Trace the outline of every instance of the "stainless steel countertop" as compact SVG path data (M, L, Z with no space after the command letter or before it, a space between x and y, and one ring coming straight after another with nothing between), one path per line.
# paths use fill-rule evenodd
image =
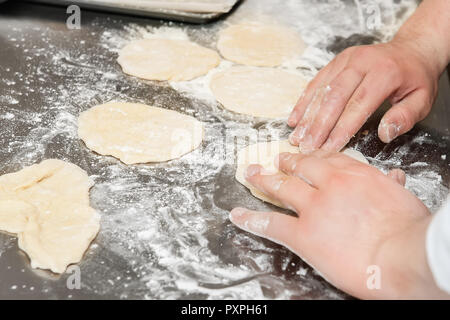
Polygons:
M210 46L224 21L202 26L177 24L129 16L82 11L82 30L68 31L65 25L65 8L10 2L0 5L0 174L17 171L24 166L52 157L70 161L80 166L94 177L96 184L91 191L91 203L102 214L102 230L80 265L82 276L82 290L69 290L66 285L68 274L57 276L46 271L30 269L27 256L18 249L16 237L0 233L0 298L47 299L173 299L244 298L339 299L350 298L326 282L299 258L282 247L236 229L227 219L228 211L239 204L261 209L274 208L255 199L234 180L234 165L229 163L216 164L212 159L222 152L214 140L229 132L235 133L248 127L255 131L267 128L283 137L290 131L282 121L266 121L233 115L219 107L178 92L166 84L140 80L123 75L115 61L116 53L105 46L105 41L139 26L166 26L183 29L196 41ZM154 165L125 166L113 158L99 156L89 151L76 137L76 117L81 111L112 98L127 99L165 107L194 115L207 125L207 138L202 147L202 158L195 157ZM450 86L447 75L441 79L439 96L431 115L412 131L386 146L376 138L376 127L382 110L376 114L350 143L369 157L371 162L384 170L397 165L407 172L412 191L426 196L425 201L434 211L444 199L450 181L450 115ZM342 21L327 20L327 15L332 14L325 4L304 0L304 10L322 10L323 20L314 21L318 30L333 24L348 24L347 37L353 32L354 18L354 1L335 1L329 3L342 11ZM295 19L295 13L284 8L283 1L246 1L226 19L224 23L267 6L273 17ZM317 42L320 47L332 46L336 50L371 38L364 34L350 39ZM395 10L396 17L401 17L406 11L399 5ZM300 17L310 13L299 12Z

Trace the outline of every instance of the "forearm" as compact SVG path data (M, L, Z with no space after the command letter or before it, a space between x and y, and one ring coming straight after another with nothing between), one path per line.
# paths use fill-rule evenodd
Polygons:
M417 52L422 55L424 59L430 66L437 76L443 72L450 61L450 37L449 33L450 27L450 1L446 0L424 0L415 12L402 27L394 38L394 42L406 43Z

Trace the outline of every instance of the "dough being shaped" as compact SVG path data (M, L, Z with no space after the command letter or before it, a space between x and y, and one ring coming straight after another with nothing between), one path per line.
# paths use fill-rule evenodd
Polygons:
M93 183L84 170L73 164L58 160L50 159L33 166L27 167L18 172L0 176L0 230L17 234L19 248L26 252L30 259L32 268L49 269L55 273L63 273L68 265L79 262L91 242L96 236L100 227L100 216L89 204L89 190Z
M252 67L238 66L214 75L210 84L210 87L217 100L227 109L239 113L257 117L272 118L287 118L295 106L308 82L301 76L277 69Z
M234 25L229 27L221 32L218 43L218 48L223 57L229 60L237 63L251 66L274 67L281 65L284 62L302 54L305 50L306 46L300 36L293 30L289 28L278 26L251 24L245 24L243 25Z
M210 70L216 67L220 62L220 56L214 51L210 49L202 47L194 43L184 40L158 39L145 39L129 42L119 53L118 62L121 66L124 72L130 75L149 80L157 80L162 81L166 80L177 81L191 80L200 76L204 75Z
M285 208L282 204L275 200L268 197L248 182L245 178L245 172L248 166L252 164L258 164L262 166L267 170L274 173L278 171L274 164L275 157L281 153L287 152L292 153L300 153L298 147L292 146L288 140L282 140L280 141L264 142L251 145L246 147L239 151L237 158L236 180L248 188L254 196L262 200L273 204L279 207ZM366 158L358 151L350 149L346 149L342 152L353 158L364 163L369 164Z
M149 106L142 104L114 102L110 102L105 104L96 106L82 113L78 120L78 135L84 141L88 148L102 155L110 155L119 159L126 164L130 164L154 162L162 162L178 158L199 147L203 139L203 124L194 118L174 111Z

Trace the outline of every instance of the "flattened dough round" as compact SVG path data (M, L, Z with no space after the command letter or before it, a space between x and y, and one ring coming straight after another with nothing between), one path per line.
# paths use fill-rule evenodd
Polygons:
M282 204L277 201L266 196L252 185L245 179L245 172L248 166L252 164L259 164L269 171L274 173L278 171L274 164L275 157L281 153L287 152L292 153L299 153L298 147L292 146L288 140L282 140L280 141L264 142L251 145L246 147L239 151L237 158L236 180L248 188L254 196L262 200L273 204L279 207L285 208ZM342 152L353 158L364 163L369 164L366 158L358 151L351 149L346 149Z
M238 66L214 75L209 86L217 100L227 109L238 113L267 118L281 118L288 117L306 87L307 81L301 76L278 69Z
M178 158L197 148L203 140L203 124L194 118L174 111L149 106L142 104L115 102L110 102L105 104L96 106L82 113L78 120L78 135L84 141L88 148L102 155L110 155L119 159L126 164L130 164L154 162L162 162Z
M69 264L78 263L82 258L84 253L99 231L100 223L100 216L89 204L89 190L93 183L84 170L73 164L58 160L50 159L33 166L27 167L18 172L4 175L0 177L0 230L17 234L19 247L29 256L33 268L49 269L56 273L63 273Z
M251 66L274 67L281 65L283 62L303 53L306 47L300 36L292 29L280 26L251 24L243 24L241 25L234 25L229 27L221 32L218 43L218 48L223 57L229 60L237 63Z
M166 80L177 81L182 81L194 79L205 74L210 70L216 67L220 62L220 58L217 52L210 49L202 47L194 43L184 40L158 39L143 39L130 42L120 52L117 60L124 72L130 75L149 80L157 80L162 81Z

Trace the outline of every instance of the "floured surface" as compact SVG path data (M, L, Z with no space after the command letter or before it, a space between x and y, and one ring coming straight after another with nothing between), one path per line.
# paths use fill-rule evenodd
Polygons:
M92 186L92 182L84 171L77 166L63 161L53 159L44 161L39 164L28 167L16 173L0 176L0 231L17 234L19 246L29 257L33 268L48 269L56 273L63 273L69 264L78 263L82 258L84 253L99 231L100 216L89 204L89 190Z
M170 80L175 81L190 80L205 74L220 63L219 55L214 51L191 42L183 40L165 39L141 39L129 43L119 52L119 56L117 60L125 73L145 79L150 80Z
M116 61L118 52L131 41L146 38L187 39L214 50L219 32L228 25L269 16L275 24L284 23L297 30L309 45L301 59L283 67L311 77L334 56L325 50L337 36L347 37L355 33L369 34L361 28L354 1L278 0L245 0L225 21L201 26L157 22L146 19L84 11L82 32L67 30L58 7L34 5L22 21L23 9L17 16L1 10L0 29L2 35L0 95L0 174L16 171L47 158L58 158L77 164L96 181L91 193L91 204L102 216L100 232L80 263L82 282L81 290L67 290L68 273L56 278L43 271L30 270L27 258L18 250L16 237L0 234L0 298L59 299L342 299L349 297L324 281L299 258L282 247L237 229L228 220L229 210L238 206L264 210L274 209L253 196L235 179L236 167L235 153L246 146L259 142L286 139L291 131L283 120L263 120L230 112L220 107L209 90L209 75L187 82L165 83L146 81L125 75ZM128 166L113 158L100 155L87 149L77 134L77 120L80 113L94 106L114 100L139 103L170 109L196 118L205 125L205 140L199 148L179 159L164 163ZM372 122L366 135L358 134L350 146L364 153L374 165L384 171L399 167L407 172L407 188L418 195L433 212L448 194L449 161L440 158L450 150L450 141L434 134L430 128L420 128L387 146L378 141L376 123ZM416 0L402 0L393 5L395 20L387 20L386 0L382 2L383 28L379 31L387 39L414 5ZM232 64L224 61L221 72ZM8 1L7 6L16 6L14 1Z
M193 117L187 116L174 111L145 105L119 102L111 102L91 108L82 113L78 120L78 135L90 149L100 154L113 156L128 164L155 162L161 162L176 159L196 149L201 143L203 139L203 125Z
M254 196L264 201L275 205L279 207L285 208L285 206L274 199L268 197L248 182L245 178L245 173L248 166L252 164L259 164L267 170L274 173L278 171L275 165L275 158L281 153L299 153L298 147L292 146L288 140L282 140L280 141L262 142L248 146L240 150L237 156L236 180L248 188ZM356 150L350 149L345 149L343 153L359 161L367 164L369 163L362 153Z
M210 85L212 91L216 98L227 109L239 113L258 117L273 118L287 118L299 99L307 83L304 78L298 75L277 69L249 67L233 67L223 72L215 74L212 79Z
M275 67L293 58L302 54L306 47L300 36L295 30L277 25L266 25L254 23L252 24L243 24L231 26L221 31L217 46L223 57L229 60L240 64L252 66Z

